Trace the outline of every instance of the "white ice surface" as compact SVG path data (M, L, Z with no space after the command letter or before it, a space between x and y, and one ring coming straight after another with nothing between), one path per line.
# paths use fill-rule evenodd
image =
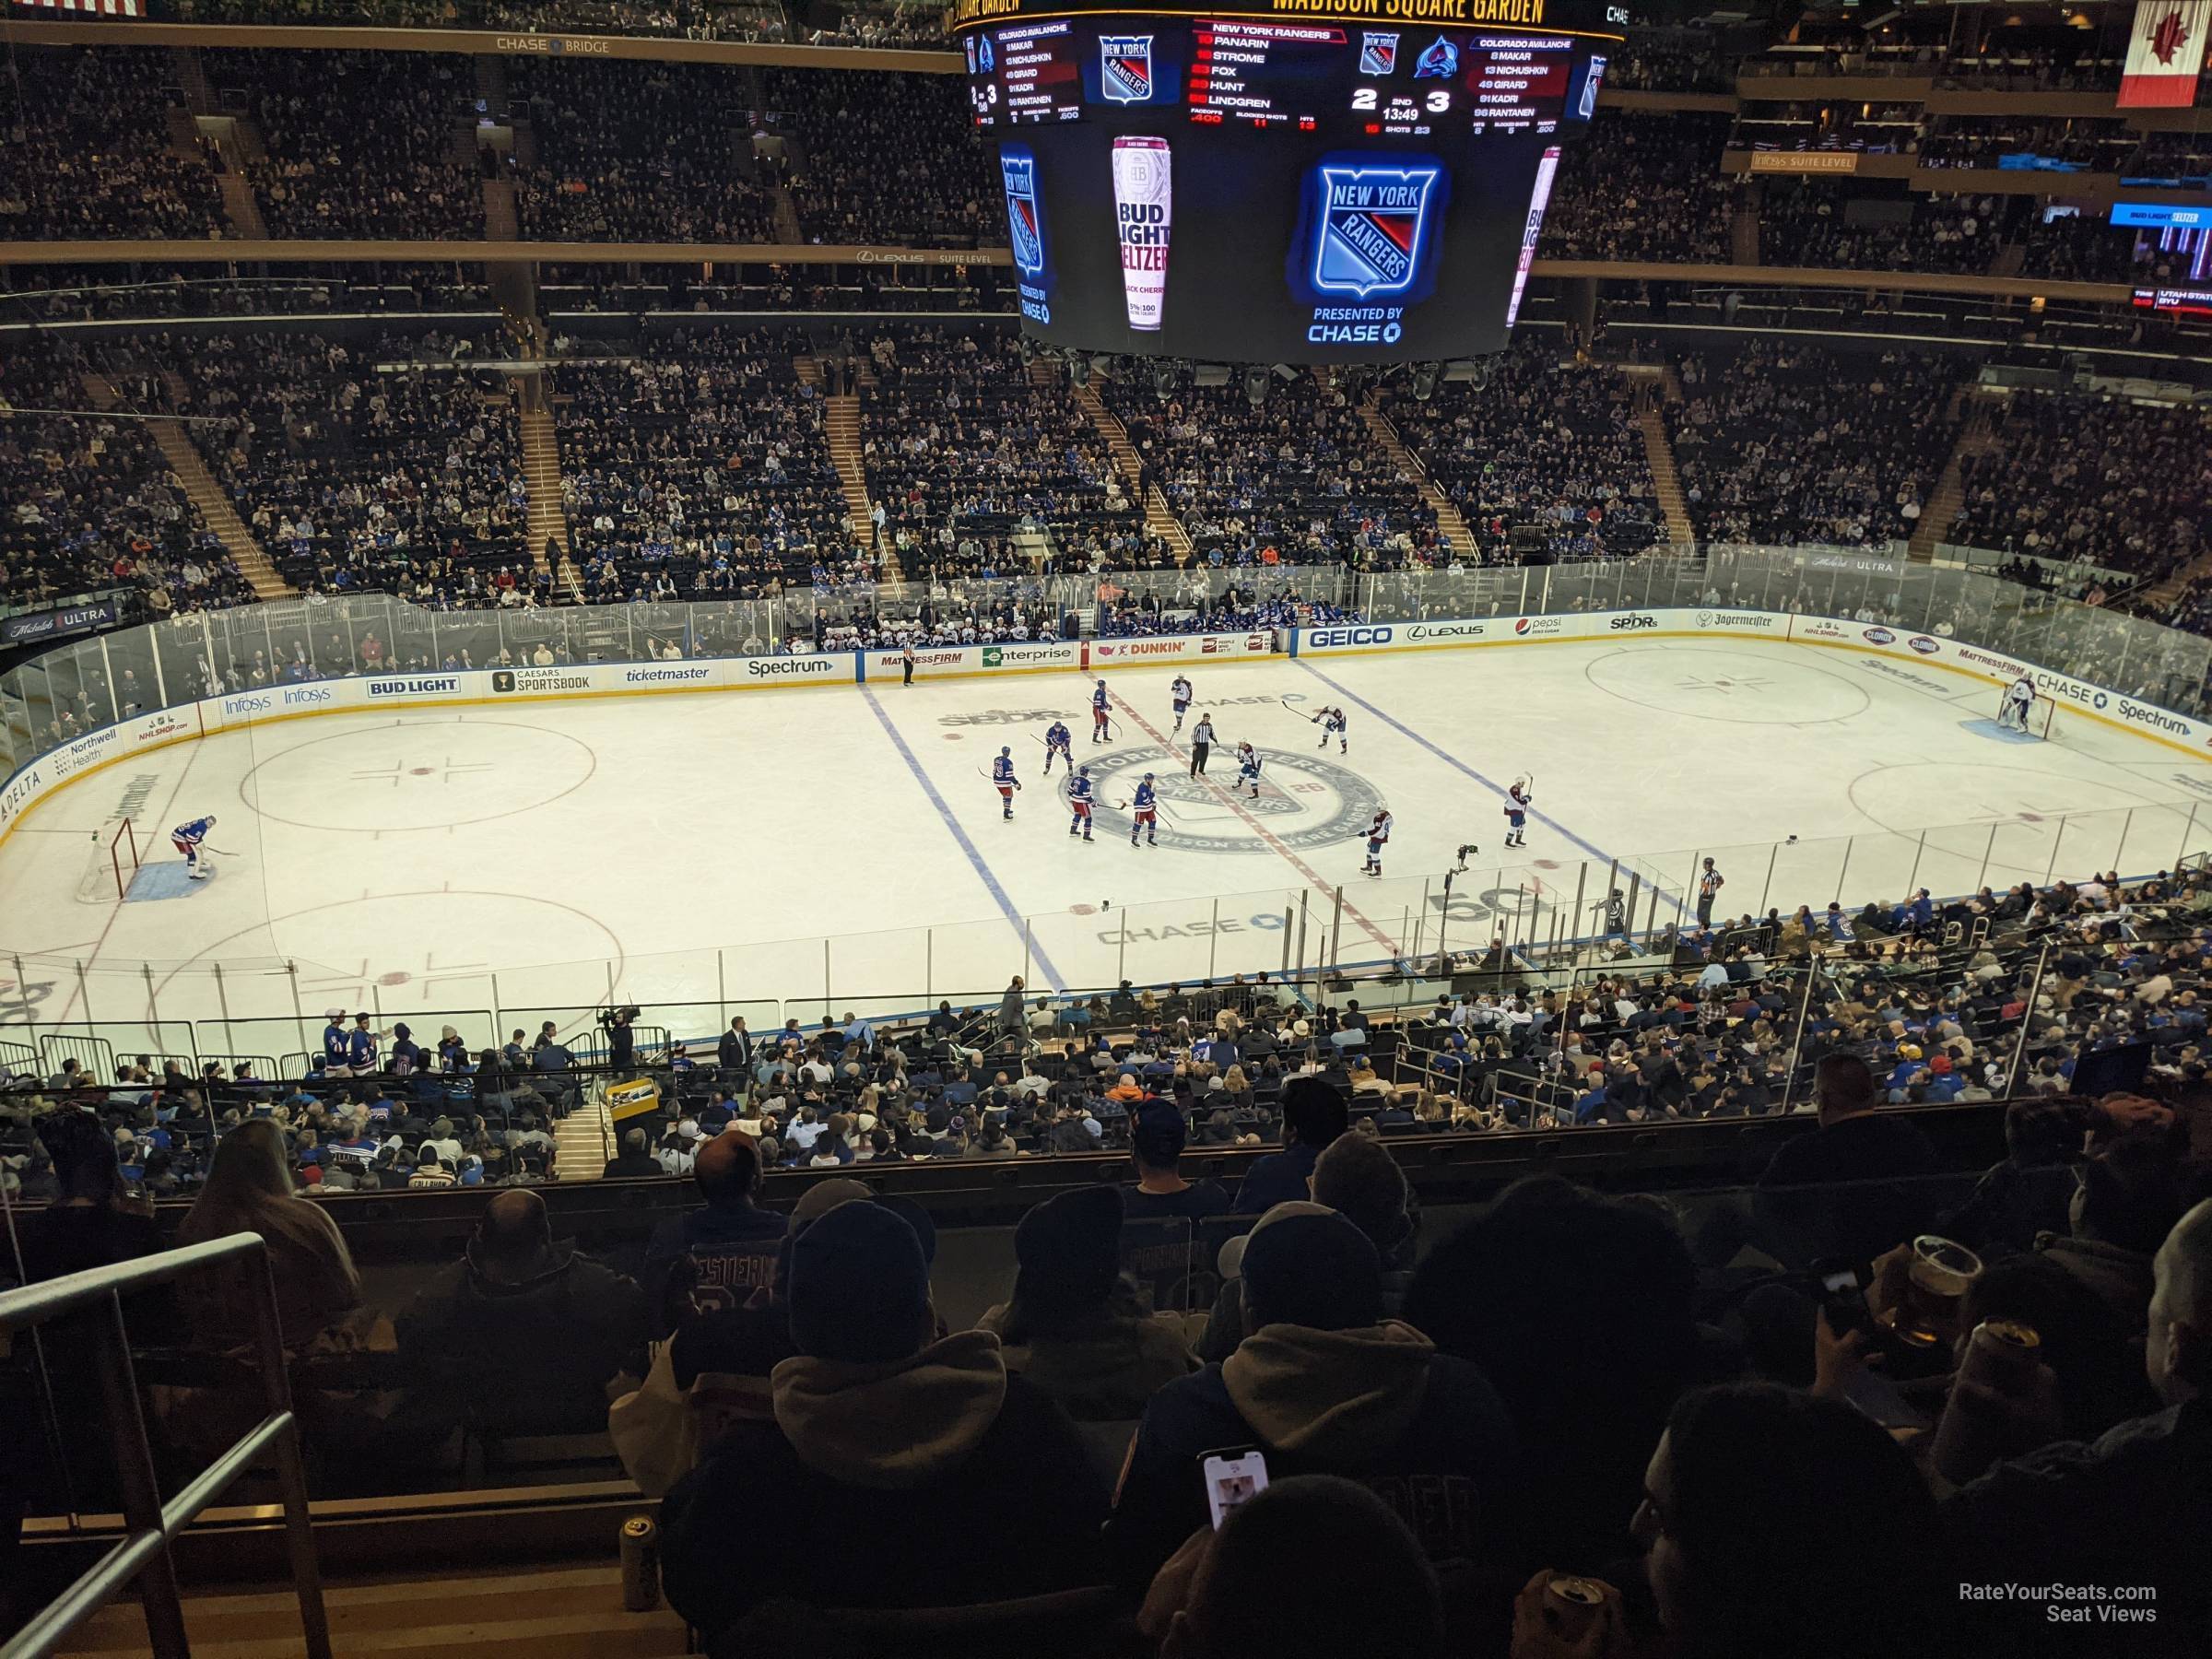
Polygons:
M1991 886L2112 867L2141 875L2212 843L2212 765L2062 711L2050 744L1989 735L1996 688L1894 659L1735 640L1610 642L1207 665L1190 671L1222 739L1202 788L1152 735L1169 733L1169 668L1115 672L1116 741L1090 744L1087 677L1074 674L334 716L232 732L109 769L50 799L0 851L0 973L44 1022L233 1019L223 1049L287 1052L333 1003L482 1036L608 997L681 1008L662 1020L697 1037L720 1028L724 1003L752 1018L899 1009L994 996L1024 965L1032 987L1091 987L1281 968L1287 959L1362 961L1434 946L1441 918L1454 946L1568 933L1611 877L1637 896L1639 924L1671 916L1703 853L1728 875L1722 912ZM214 812L218 876L170 900L115 903L106 834L127 809L147 861L171 859L170 825ZM1066 809L1039 774L1051 712L1065 718L1101 786L1096 843L1071 842ZM1131 848L1120 802L1145 769L1159 772L1169 816L1157 848ZM1537 811L1525 852L1503 853L1500 791L1532 773ZM1363 880L1358 829L1379 799L1396 815L1385 880ZM1027 786L1008 824L983 773L1006 743ZM1267 787L1258 804L1230 797L1239 738L1264 751ZM1347 706L1351 753L1341 758L1305 717L1330 701ZM1444 916L1441 877L1467 841L1480 845Z

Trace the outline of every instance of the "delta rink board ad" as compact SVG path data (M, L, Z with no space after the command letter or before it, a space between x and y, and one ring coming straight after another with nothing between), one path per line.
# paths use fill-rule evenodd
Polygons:
M2212 725L1966 641L1846 619L1753 611L1687 607L1365 624L1247 632L915 649L916 678L1048 672L1109 674L1116 670L1259 659L1280 653L1307 657L1371 653L1635 640L1740 638L1908 658L2002 687L2024 675L2062 709L2200 756L2212 753ZM85 775L137 753L236 727L329 713L575 698L858 684L903 678L904 653L877 650L700 660L535 666L324 680L252 689L180 705L102 727L29 761L0 785L0 840L44 798Z

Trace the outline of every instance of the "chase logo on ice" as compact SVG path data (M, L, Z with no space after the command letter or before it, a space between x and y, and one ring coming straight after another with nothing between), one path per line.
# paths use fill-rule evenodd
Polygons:
M1320 234L1315 238L1312 283L1322 294L1348 295L1363 300L1378 295L1402 295L1413 286L1427 247L1430 204L1442 172L1436 163L1430 161L1398 166L1324 165L1320 169Z

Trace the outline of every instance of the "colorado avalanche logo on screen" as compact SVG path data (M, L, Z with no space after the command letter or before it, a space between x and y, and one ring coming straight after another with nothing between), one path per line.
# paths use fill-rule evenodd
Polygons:
M975 43L976 72L988 75L993 72L994 65L994 53L989 35L971 37Z
M1457 75L1460 63L1459 48L1441 34L1437 41L1421 53L1416 63L1415 78L1450 78Z
M1012 257L1017 269L1026 278L1034 280L1041 276L1044 267L1043 241L1036 189L1034 155L1009 146L1002 149L1002 168Z
M1324 166L1320 171L1322 231L1316 239L1312 281L1317 291L1361 298L1405 293L1419 267L1430 224L1430 208L1441 171L1437 165L1420 166Z
M1359 73L1363 76L1385 76L1394 73L1400 35L1395 32L1363 31Z
M1148 103L1153 94L1152 43L1154 36L1128 37L1100 36L1100 69L1102 95L1107 100L1124 103Z

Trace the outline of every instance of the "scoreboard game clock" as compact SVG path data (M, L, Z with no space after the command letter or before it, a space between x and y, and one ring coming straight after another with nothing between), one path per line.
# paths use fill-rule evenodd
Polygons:
M1517 311L1563 149L1585 130L1619 32L1619 8L1595 0L1285 0L1251 11L1175 1L1137 10L1077 0L956 0L951 27L965 54L971 112L980 134L997 145L1025 332L1062 348L1250 363L1375 363L1480 357L1501 349Z

